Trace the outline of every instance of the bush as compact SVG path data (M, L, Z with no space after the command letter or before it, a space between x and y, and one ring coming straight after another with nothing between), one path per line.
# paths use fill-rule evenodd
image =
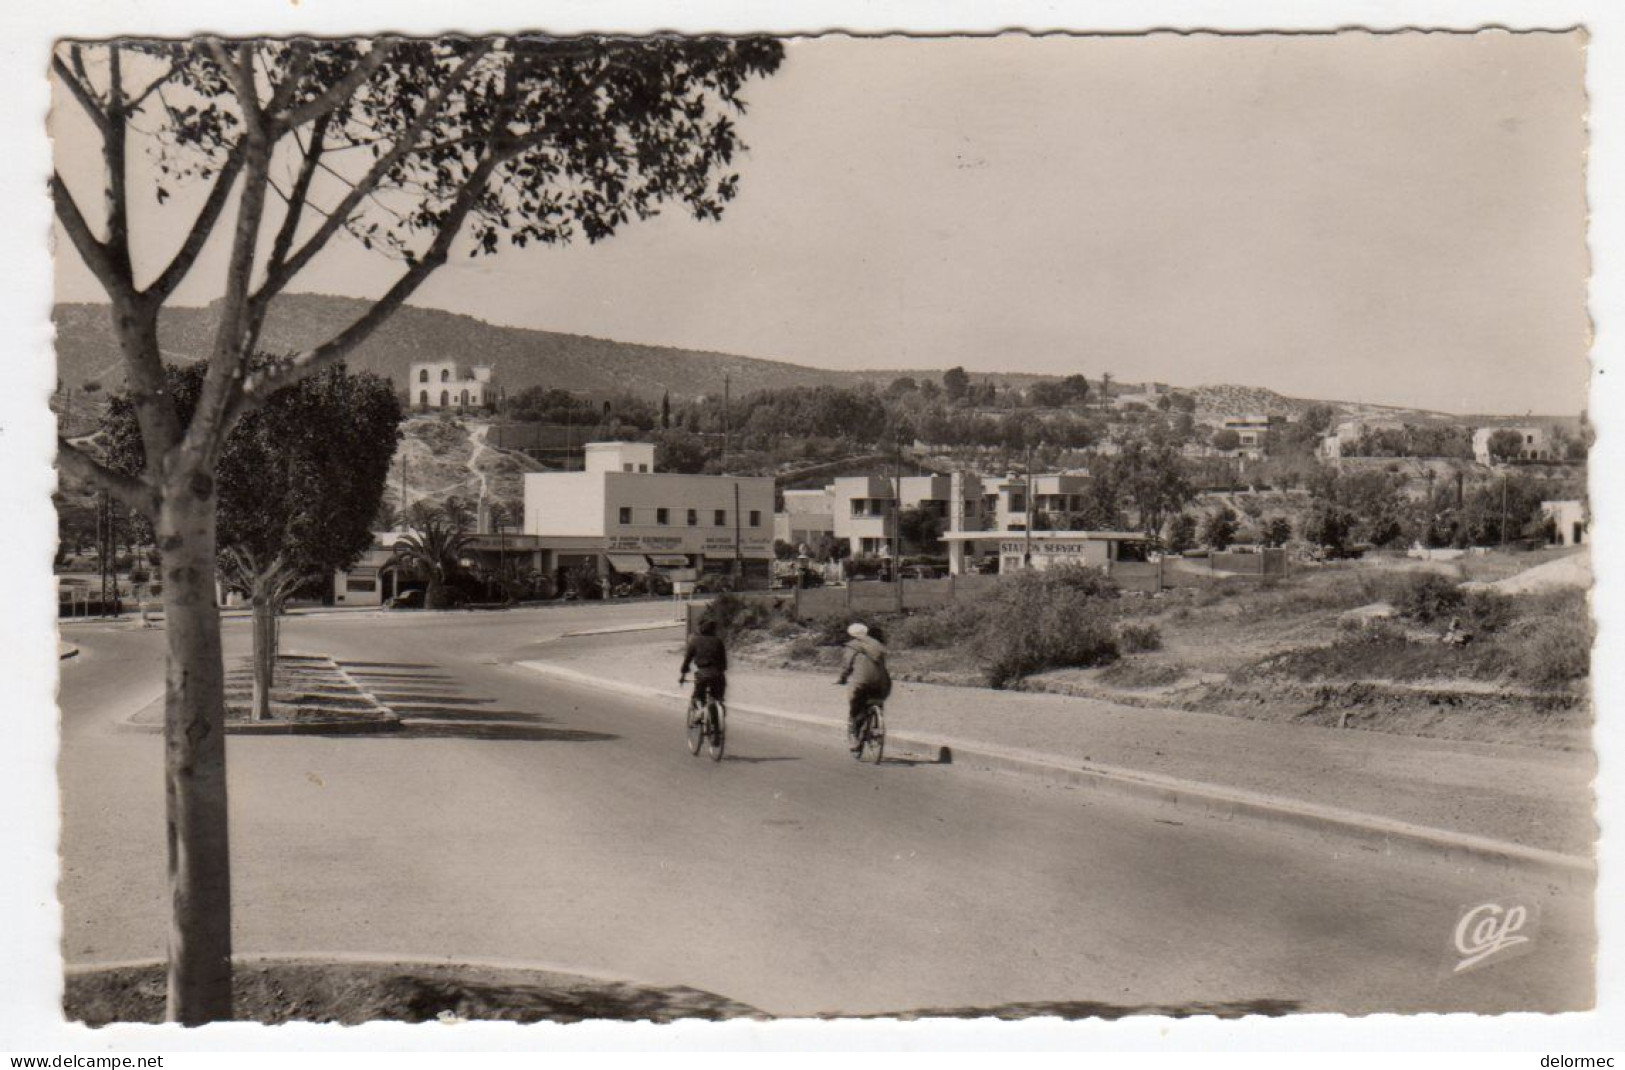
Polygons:
M806 622L812 632L812 638L815 643L822 646L834 646L844 644L848 639L847 628L854 620L841 612L822 615Z
M895 627L895 644L902 648L943 648L971 638L986 620L986 611L976 604L964 601L956 601L905 616Z
M1162 650L1163 643L1160 630L1156 625L1148 623L1127 623L1119 625L1117 633L1118 646L1123 653L1131 654Z
M1392 600L1396 610L1404 616L1422 623L1431 623L1447 619L1460 612L1465 602L1465 595L1453 579L1433 572L1426 572L1407 576Z
M1106 602L1116 588L1084 577L1090 570L1074 567L1020 573L1003 582L988 604L986 617L971 645L982 662L990 687L1003 688L1032 673L1054 668L1085 667L1109 663L1118 657L1117 641Z
M1515 678L1538 688L1555 689L1589 676L1593 635L1589 617L1583 615L1551 618L1541 621L1528 638L1512 646L1512 674Z
M1475 633L1490 634L1501 632L1511 624L1516 615L1515 601L1512 597L1493 590L1472 590L1466 594L1463 607L1464 621L1469 630Z
M767 628L776 616L782 615L783 606L782 600L745 597L737 594L725 592L712 599L702 617L716 622L719 633L725 637L735 636L743 632Z

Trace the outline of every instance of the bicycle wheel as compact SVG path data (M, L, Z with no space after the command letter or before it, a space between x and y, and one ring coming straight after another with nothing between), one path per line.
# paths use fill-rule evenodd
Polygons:
M881 762L883 754L885 734L882 708L877 705L869 708L860 736L859 760L872 762L877 765Z
M712 702L708 709L709 721L707 736L708 752L713 761L720 761L723 755L725 743L725 707L719 702Z
M695 756L699 754L704 737L705 729L703 708L696 704L690 703L687 713L687 744L690 754Z

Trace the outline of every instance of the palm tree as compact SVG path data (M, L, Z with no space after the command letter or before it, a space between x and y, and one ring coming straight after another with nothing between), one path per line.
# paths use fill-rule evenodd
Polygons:
M424 607L432 609L445 608L445 585L461 569L460 558L462 551L475 537L469 530L469 519L467 507L453 499L442 505L425 502L414 503L407 511L405 519L410 531L393 546L396 558L426 574L429 578Z
M504 600L512 602L513 598L512 570L509 563L507 552L506 537L508 528L522 528L524 517L523 503L511 500L497 500L491 508L491 518L500 540L499 563L498 569Z

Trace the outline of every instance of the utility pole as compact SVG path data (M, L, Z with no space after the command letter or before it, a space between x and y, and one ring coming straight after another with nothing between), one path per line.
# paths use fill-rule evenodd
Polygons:
M734 570L735 588L743 588L743 578L742 551L741 545L740 484L736 479L733 487L735 504L734 515L735 539Z
M901 570L902 545L901 538L901 440L894 437L893 470L893 497L891 523L892 533L892 576L895 608L900 613L904 607L903 576Z
M1500 548L1505 551L1507 543L1507 472L1503 467L1502 476L1502 501L1500 535Z
M407 488L407 460L403 442L401 450L401 495L400 514L397 520L397 527L405 524L408 505Z
M1032 469L1032 449L1029 443L1025 448L1025 521L1023 565L1027 570L1032 567L1032 531L1036 516Z
M730 376L725 372L724 382L723 426L724 434L724 443L722 461L723 471L727 472L728 459L731 448L731 420L730 416L731 400L731 385Z

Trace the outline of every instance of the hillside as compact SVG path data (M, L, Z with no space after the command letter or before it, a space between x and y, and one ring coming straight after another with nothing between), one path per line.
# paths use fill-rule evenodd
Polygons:
M556 387L601 398L627 391L655 401L668 390L675 399L721 393L725 374L736 397L764 389L824 385L887 384L899 377L940 380L942 369L882 369L836 370L714 352L629 343L574 334L494 325L472 317L435 309L407 306L396 313L349 359L350 367L386 375L404 387L412 361L449 359L492 365L503 388L510 394L535 386ZM76 390L90 380L115 391L121 384L120 358L106 305L61 304L52 311L57 333L58 379ZM262 338L265 350L294 352L329 338L359 317L367 306L361 300L313 294L289 294L275 303ZM1268 412L1298 417L1313 404L1329 403L1344 416L1377 416L1421 421L1462 419L1406 408L1286 397L1263 387L1212 385L1184 391L1196 395L1200 414L1210 417ZM187 362L208 352L215 320L215 307L169 307L160 324L160 343L168 359ZM1005 390L1059 377L1027 373L970 371L972 382L993 381ZM1148 386L1120 380L1113 383L1114 396L1146 390Z
M601 396L628 391L655 399L668 390L677 398L721 392L726 373L736 394L771 388L853 382L848 374L780 362L667 347L647 346L563 333L496 326L468 316L409 306L394 314L348 361L352 368L387 375L404 387L412 361L449 359L493 365L509 394L538 384ZM119 354L105 306L66 303L54 309L60 380L76 388L91 379L115 390L119 384ZM294 352L331 337L362 314L363 301L297 293L275 304L263 334L263 348L278 352ZM207 353L216 316L212 306L168 308L160 324L160 343L167 357L179 361L195 359Z

